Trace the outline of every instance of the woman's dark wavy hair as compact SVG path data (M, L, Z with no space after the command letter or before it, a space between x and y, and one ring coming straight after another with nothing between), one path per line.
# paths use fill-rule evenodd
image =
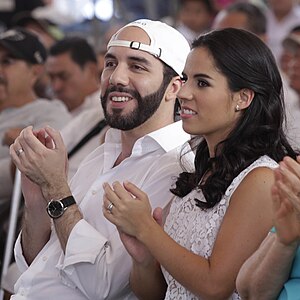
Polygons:
M231 182L239 173L263 155L267 155L278 162L287 155L295 159L297 154L291 147L283 130L283 123L285 116L282 82L275 60L270 50L258 37L251 33L240 29L227 28L222 30L216 30L197 38L192 45L192 49L200 47L208 50L215 63L216 68L227 78L229 88L233 93L245 88L254 91L255 95L253 100L247 109L242 110L241 116L235 127L227 137L216 146L214 158L210 158L206 140L202 139L197 146L195 158L195 173L184 172L179 175L175 188L170 190L176 195L182 197L186 195L195 188L201 188L207 202L202 202L196 199L196 204L201 208L211 208L220 201ZM209 174L203 183L199 182L205 174Z

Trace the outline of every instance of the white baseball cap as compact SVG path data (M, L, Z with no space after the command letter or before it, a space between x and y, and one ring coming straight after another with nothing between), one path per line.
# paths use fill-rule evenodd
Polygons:
M160 21L154 21L147 19L139 19L128 24L121 28L113 35L108 44L107 48L114 46L126 47L147 52L161 60L173 69L177 74L181 76L184 68L187 56L190 51L190 47L188 42L184 36L178 31L172 27ZM150 40L150 45L144 44L137 41L118 40L117 36L120 31L129 26L134 26L143 29L147 34Z

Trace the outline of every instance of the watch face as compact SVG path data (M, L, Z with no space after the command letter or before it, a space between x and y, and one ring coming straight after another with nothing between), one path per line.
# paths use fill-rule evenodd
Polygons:
M52 218L56 218L60 217L63 213L64 212L64 208L63 204L59 201L51 201L48 205L47 209L48 213Z

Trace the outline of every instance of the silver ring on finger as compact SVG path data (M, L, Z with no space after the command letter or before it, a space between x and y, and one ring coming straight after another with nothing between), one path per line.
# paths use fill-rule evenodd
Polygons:
M111 201L107 207L108 212L111 214L112 214L112 210L114 206L114 205Z
M15 151L18 157L25 151L21 148Z

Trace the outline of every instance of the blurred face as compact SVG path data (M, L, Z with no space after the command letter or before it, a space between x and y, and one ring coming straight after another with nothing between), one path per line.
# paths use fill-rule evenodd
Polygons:
M28 92L32 90L32 87L34 83L33 78L33 74L32 67L22 60L13 58L7 50L1 47L0 48L0 106L2 109L10 106L10 104L18 105L18 101L22 102L22 97L28 94Z
M300 45L291 48L287 47L283 47L283 52L280 63L281 65L282 70L284 71L288 78L289 84L299 95L300 93ZM298 32L294 32L293 34L299 35L300 38L300 31Z
M288 76L290 81L290 85L299 95L300 93L300 50L299 48L297 56L294 57L294 61L291 63L293 64L290 71Z
M212 19L212 17L211 13L207 10L206 6L202 3L202 1L189 0L183 5L179 13L179 18L182 23L192 30L199 33L205 30L210 27Z
M234 126L237 120L237 115L235 111L236 102L234 100L235 94L230 91L228 85L226 77L217 70L212 57L205 48L195 48L190 53L187 59L184 71L184 76L185 82L178 94L181 106L181 117L183 121L183 127L186 132L195 135L202 135L212 147L225 138Z
M225 8L235 1L236 0L213 0L212 2L214 7L218 12Z
M221 12L216 18L213 25L213 28L216 29L232 28L243 29L248 30L248 20L246 15L240 12L225 13Z
M296 1L294 0L268 0L267 3L269 7L273 10L275 14L281 15L285 15L286 14L291 10L293 6Z
M102 73L101 84L101 99L103 108L108 124L112 127L124 130L130 130L139 126L149 120L159 108L165 93L166 87L162 84L163 80L163 66L161 62L149 53L124 47L110 47L105 56L104 63L104 69ZM150 44L149 37L142 29L134 27L127 27L118 34L118 39L132 41L132 40L141 42L145 44Z
M54 93L56 97L64 102L70 111L74 110L83 103L86 96L85 90L85 86L87 86L91 80L91 76L87 66L82 68L76 63L72 60L69 53L65 53L55 56L49 56L46 63L46 71L50 78L52 88Z

